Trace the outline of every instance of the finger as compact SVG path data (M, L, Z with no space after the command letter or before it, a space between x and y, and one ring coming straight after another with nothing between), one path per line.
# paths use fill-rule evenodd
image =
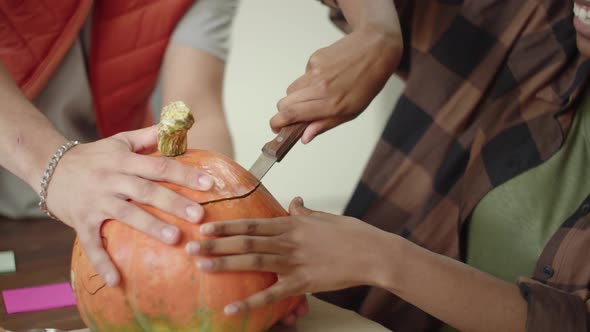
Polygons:
M277 111L283 112L289 109L289 107L295 104L303 102L321 99L324 99L324 95L323 90L318 88L314 86L310 86L296 91L280 99L277 105Z
M308 298L304 298L298 305L296 309L295 310L295 314L297 318L307 315L309 311L309 307L307 299Z
M295 325L297 320L297 316L293 313L292 313L281 319L281 323L286 326L293 326Z
M304 144L310 143L314 138L323 133L347 121L348 120L343 120L339 117L337 118L327 118L318 120L313 122L308 125L303 134L300 141Z
M260 219L241 219L226 221L221 221L212 223L208 223L200 227L201 234L211 236L251 235L266 236L278 235L283 233L288 229L289 221L287 217L278 217L280 218Z
M136 175L147 179L172 183L198 190L205 191L209 190L213 187L214 182L211 176L193 167L188 166L176 161L167 158L134 154L129 154L123 165L125 172L129 175Z
M199 270L206 272L241 271L251 271L272 272L282 274L286 273L292 269L287 256L268 254L242 254L244 255L223 256L221 257L197 259L196 265Z
M154 182L137 177L131 176L117 176L115 185L117 193L125 196L139 203L150 205L168 213L175 215L183 219L193 222L198 222L204 217L204 210L202 206L183 196L178 194L171 190Z
M227 305L224 309L225 314L230 315L234 315L238 313L256 309L273 303L282 299L290 295L289 290L283 282L277 282L272 286L263 291L255 294L242 301L237 302Z
M318 99L316 100L302 101L288 106L282 111L277 113L271 118L270 123L271 129L276 132L286 126L297 123L305 122L309 122L327 119L333 116L327 101L323 99Z
M310 220L321 221L319 220L330 221L337 221L343 218L349 218L325 212L310 209L304 206L303 198L299 197L295 197L291 202L289 206L289 213L292 217L301 216L306 216L311 217ZM293 218L290 220L298 220ZM300 219L303 220L303 218Z
M163 222L158 219L151 214L131 203L118 199L112 199L109 203L110 211L105 211L111 218L116 219L146 234L167 244L174 244L180 239L180 233L179 229Z
M235 236L197 241L188 242L185 249L189 255L229 255L254 253L277 254L282 254L290 252L290 246L284 241L279 241L273 237L247 236Z
M154 151L157 146L157 138L158 126L154 125L149 127L137 130L120 133L112 137L121 140L127 144L131 149L131 151L138 153L148 153Z
M305 207L303 199L300 197L295 197L291 202L289 206L289 211L290 215L294 216L297 215L310 215L316 212L312 210Z
M287 89L287 94L289 95L297 91L305 88L309 86L312 78L309 74L305 74L304 75L295 80Z
M91 229L78 232L81 244L83 245L86 255L98 274L99 274L104 281L110 288L118 285L120 279L119 274L103 246L99 231L98 229L95 230Z

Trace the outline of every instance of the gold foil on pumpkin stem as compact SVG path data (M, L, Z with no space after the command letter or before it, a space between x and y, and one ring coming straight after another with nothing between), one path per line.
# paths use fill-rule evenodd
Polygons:
M164 156L169 157L173 157L181 155L185 153L187 149L187 133L194 123L194 118L190 109L181 101L177 101L168 104L162 109L158 132L158 151Z

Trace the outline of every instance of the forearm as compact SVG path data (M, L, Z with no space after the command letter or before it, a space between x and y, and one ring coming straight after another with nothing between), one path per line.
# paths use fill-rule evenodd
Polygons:
M40 112L35 107L21 92L4 66L0 63L0 100L2 100L2 107L0 107L0 151L0 165L27 183L36 191L40 190L40 185L44 170L51 156L66 140L52 125L46 117Z
M347 0L325 0L325 3L334 7L339 7L345 17L348 24L352 30L367 27L373 27L388 33L398 34L402 32L399 27L399 20L394 1L390 0L375 0L369 1Z
M462 331L525 331L527 304L520 294L516 285L500 280L455 260L431 252L397 236L388 234L389 245L382 248L381 267L384 267L372 283L378 286L387 289L401 298L448 324Z
M225 62L203 51L177 43L172 42L169 46L164 59L163 68L163 102L167 103L176 100L180 100L187 104L192 110L195 118L195 124L189 132L189 147L214 151L221 153L233 158L233 148L231 138L223 110L222 90Z

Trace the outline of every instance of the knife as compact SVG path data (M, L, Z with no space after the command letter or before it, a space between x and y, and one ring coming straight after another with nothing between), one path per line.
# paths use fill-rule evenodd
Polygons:
M307 126L307 123L297 123L282 128L274 139L268 142L263 146L261 154L252 166L249 171L251 173L257 178L261 180L268 171L276 162L280 162L301 137Z

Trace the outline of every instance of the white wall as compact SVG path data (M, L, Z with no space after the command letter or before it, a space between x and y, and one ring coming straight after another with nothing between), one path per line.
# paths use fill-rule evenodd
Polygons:
M317 49L327 46L343 35L328 21L326 8L315 0L242 0L233 29L232 52L229 56L225 89L225 106L236 149L236 160L247 169L256 160L264 143L274 138L267 122L276 111L276 103L283 96L288 85L303 73L309 56ZM399 93L402 84L393 77L384 90L361 116L348 123L320 136L307 146L298 143L281 163L276 164L264 178L263 183L285 207L294 196L299 195L303 197L308 207L336 213L341 213L350 196Z

